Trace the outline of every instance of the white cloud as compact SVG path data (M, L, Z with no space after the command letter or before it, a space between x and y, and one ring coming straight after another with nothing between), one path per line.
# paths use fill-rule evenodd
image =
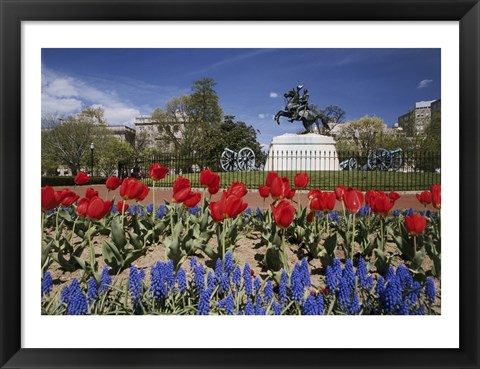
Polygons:
M278 93L274 92L270 92L270 95L268 95L272 98L277 98L278 97Z
M434 81L430 79L427 79L420 81L418 86L416 87L419 88L425 88L429 86L429 85Z
M58 113L67 115L77 113L87 106L93 106L102 107L105 112L105 117L110 124L127 123L133 123L135 116L139 115L140 111L135 107L123 102L114 90L110 91L102 90L80 79L69 76L61 75L47 68L42 67L42 113Z
M269 114L264 113L260 113L259 115L258 113L259 118L264 119L269 117Z

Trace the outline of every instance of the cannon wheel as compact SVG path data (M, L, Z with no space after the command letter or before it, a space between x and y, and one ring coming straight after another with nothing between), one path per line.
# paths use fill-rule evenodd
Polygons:
M352 157L348 161L348 170L352 171L353 170L357 170L358 168L358 164L356 159Z
M224 150L221 155L220 162L221 168L225 171L227 172L232 171L237 171L238 167L237 160L235 156L235 153L225 150Z
M392 160L391 167L392 171L397 171L401 168L403 163L402 153L401 151L392 154Z
M238 154L238 166L239 170L245 171L249 171L254 169L255 167L255 155L252 149L251 149L247 147L241 149Z
M377 148L370 151L368 155L368 159L367 163L369 170L386 171L390 169L392 164L392 157L391 153L387 150L382 148Z

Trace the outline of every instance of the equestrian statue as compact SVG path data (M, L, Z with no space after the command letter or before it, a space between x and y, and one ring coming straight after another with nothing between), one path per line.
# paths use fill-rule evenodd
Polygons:
M292 89L284 94L286 101L286 105L284 109L277 112L274 118L278 124L281 124L279 120L281 116L288 118L288 122L301 121L306 131L310 131L313 124L315 124L320 134L320 128L319 121L321 121L327 132L331 130L328 124L329 119L323 112L314 106L308 103L309 96L308 91L303 85L298 85L296 89ZM300 93L303 88L303 95Z

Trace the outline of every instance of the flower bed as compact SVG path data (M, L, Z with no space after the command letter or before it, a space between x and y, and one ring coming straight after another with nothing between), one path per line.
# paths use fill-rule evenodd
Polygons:
M272 315L438 314L440 310L441 251L440 246L440 186L436 185L416 197L423 204L433 203L436 212L391 211L400 194L369 190L363 193L352 188L337 187L334 192L310 190L308 207L299 206L296 190L307 187L309 179L305 173L297 173L292 188L288 179L271 171L257 193L271 206L265 210L250 209L244 199L247 191L243 183L235 182L223 191L218 201L211 201L210 196L220 190L220 177L207 170L200 173L200 182L205 188L204 192L193 191L187 178L178 177L173 186L173 203L155 204L155 187L169 170L156 163L151 169L152 189L130 177L122 181L112 176L105 185L110 191L120 187L121 201L100 199L95 190L88 188L81 199L70 190L55 191L47 186L42 189L42 313L47 314L165 314ZM153 191L153 204L146 206L138 204L149 192ZM89 179L84 173L74 179L78 185L87 184ZM337 212L333 210L338 200L345 210Z

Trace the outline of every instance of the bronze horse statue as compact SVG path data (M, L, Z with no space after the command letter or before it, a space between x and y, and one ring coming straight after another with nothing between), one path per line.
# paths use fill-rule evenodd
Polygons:
M283 95L287 100L287 102L284 110L278 111L274 118L278 124L280 124L279 117L284 117L289 118L289 122L298 121L302 121L305 130L309 131L314 123L320 133L320 127L319 120L328 132L330 128L328 124L328 117L320 110L304 101L300 101L303 100L297 92L303 87L298 86L297 91L291 90Z

